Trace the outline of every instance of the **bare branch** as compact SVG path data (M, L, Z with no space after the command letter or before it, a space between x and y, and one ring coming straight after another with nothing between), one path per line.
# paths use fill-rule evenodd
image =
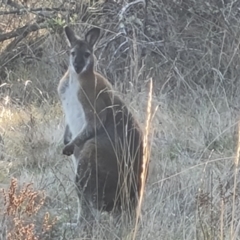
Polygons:
M9 11L0 11L0 15L5 15L18 14L20 15L25 14L29 12L50 12L69 11L69 9L63 8L20 8L20 9Z

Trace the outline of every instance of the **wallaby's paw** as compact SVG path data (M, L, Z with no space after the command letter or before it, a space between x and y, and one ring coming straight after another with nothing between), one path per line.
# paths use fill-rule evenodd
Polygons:
M65 155L70 156L73 154L74 150L74 145L73 144L70 144L66 145L63 149L62 153Z

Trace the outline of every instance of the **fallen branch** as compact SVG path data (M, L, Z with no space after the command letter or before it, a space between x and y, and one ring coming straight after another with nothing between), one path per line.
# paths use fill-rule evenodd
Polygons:
M45 24L40 24L42 23L46 20L42 19L41 19L37 21L37 22L30 25L31 24L28 24L24 26L10 32L6 33L0 34L0 42L2 42L9 39L20 36L21 35L25 36L29 34L31 32L37 31L37 30L46 28L48 26Z

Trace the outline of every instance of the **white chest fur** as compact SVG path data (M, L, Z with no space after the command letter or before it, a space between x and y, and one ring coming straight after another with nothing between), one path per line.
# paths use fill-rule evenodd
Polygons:
M65 116L65 120L69 127L72 135L72 139L78 135L82 130L85 126L86 122L85 118L85 114L82 105L79 100L78 95L78 94L80 87L79 81L71 75L69 77L68 84L65 90L61 95L61 99Z

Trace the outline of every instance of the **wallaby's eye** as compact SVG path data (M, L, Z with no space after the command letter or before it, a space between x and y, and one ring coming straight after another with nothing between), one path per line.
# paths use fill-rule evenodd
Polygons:
M75 52L73 50L71 53L72 58L73 57L75 56Z
M84 55L85 58L87 58L91 55L90 54L89 52L85 52Z

